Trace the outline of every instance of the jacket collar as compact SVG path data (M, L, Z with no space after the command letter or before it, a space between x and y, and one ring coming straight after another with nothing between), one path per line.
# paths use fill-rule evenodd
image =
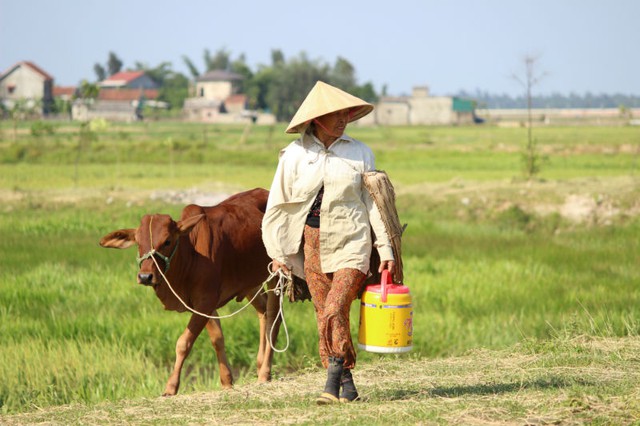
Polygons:
M303 145L310 146L319 145L324 149L324 144L314 135L310 132L305 132L302 138ZM331 146L332 146L338 142L342 141L346 142L350 142L354 140L354 139L346 134L343 135L336 139Z

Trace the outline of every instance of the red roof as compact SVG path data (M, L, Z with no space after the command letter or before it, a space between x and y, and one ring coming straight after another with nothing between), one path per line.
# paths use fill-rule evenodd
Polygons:
M112 75L103 81L108 81L115 80L119 81L121 80L126 82L124 83L128 83L144 75L144 71L123 71Z
M145 99L150 100L154 100L159 96L158 90L154 89L146 89L142 91L139 89L103 89L99 91L98 100L115 101L129 101L138 100L143 92Z
M73 96L76 90L76 87L70 86L54 86L52 90L52 93L53 97L68 96Z
M3 78L14 70L21 65L30 67L32 69L44 77L45 80L53 80L53 77L38 66L32 62L28 61L20 61L11 67L4 73L0 77L1 80Z
M240 104L244 105L247 101L247 95L241 94L234 94L226 98L225 103L226 104Z

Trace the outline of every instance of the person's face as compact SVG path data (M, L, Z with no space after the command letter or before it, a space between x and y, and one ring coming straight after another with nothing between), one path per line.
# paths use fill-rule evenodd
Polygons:
M316 120L318 122L320 130L329 136L336 138L343 135L347 125L349 121L349 109L345 109L318 117Z

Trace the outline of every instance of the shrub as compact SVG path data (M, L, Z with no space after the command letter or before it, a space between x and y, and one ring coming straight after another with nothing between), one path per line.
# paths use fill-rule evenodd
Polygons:
M32 123L31 128L31 134L34 136L41 136L45 134L50 135L55 134L55 126L51 123L46 122L39 120Z

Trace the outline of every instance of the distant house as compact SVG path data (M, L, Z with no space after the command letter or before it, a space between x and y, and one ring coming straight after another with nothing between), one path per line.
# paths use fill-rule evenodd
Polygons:
M0 75L0 102L8 108L12 108L15 103L20 100L30 101L35 104L40 103L42 114L48 114L52 105L53 99L53 77L31 61L22 61L15 64Z
M206 73L200 76L195 79L195 97L186 99L183 108L185 116L188 120L195 121L201 121L220 122L224 118L228 118L229 113L226 107L225 102L229 97L237 95L240 91L240 86L245 77L235 73L223 70L215 70Z
M221 102L230 96L240 93L241 84L244 79L242 75L228 71L222 70L213 70L202 75L196 78L196 97L208 100L212 100Z
M213 70L195 78L195 97L187 98L184 103L183 110L186 119L190 121L197 121L217 123L232 123L252 121L262 124L270 124L275 122L274 115L248 110L248 97L241 92L244 77L239 74L223 70Z
M98 83L100 89L112 90L115 89L158 89L157 83L142 71L125 71L123 72L119 72Z
M72 100L76 94L77 88L73 86L54 86L52 92L54 99L60 99L68 102Z
M80 100L74 103L72 115L75 120L89 120L93 118L103 118L115 121L130 121L142 119L142 106L148 103L155 106L166 107L166 105L156 101L159 95L159 87L156 82L142 71L126 71L117 73L98 83L99 93L95 101Z
M222 103L221 109L227 113L241 113L247 110L248 106L248 97L243 94L236 94L228 96Z
M414 88L411 96L389 97L382 97L377 104L373 114L360 120L364 124L395 125L454 125L474 123L474 105L472 101L455 97L435 96L430 96L428 86L419 86Z
M117 73L97 84L100 89L98 97L98 101L115 102L128 102L136 107L138 101L152 101L158 98L159 94L159 85L152 79L142 71L127 71Z

